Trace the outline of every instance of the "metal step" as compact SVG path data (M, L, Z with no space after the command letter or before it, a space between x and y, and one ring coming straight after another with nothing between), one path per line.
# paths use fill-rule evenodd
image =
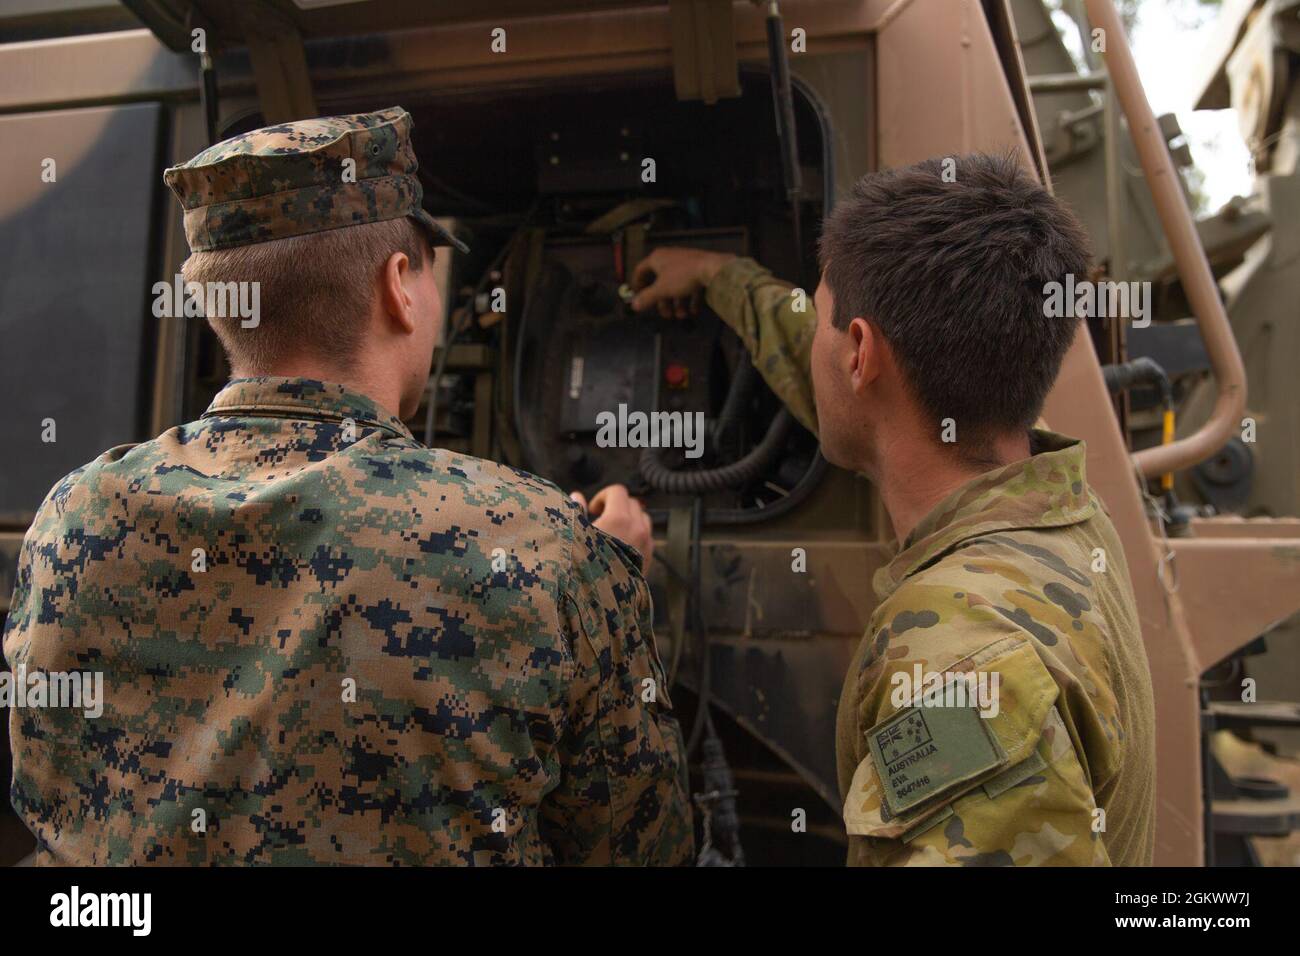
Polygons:
M1259 727L1300 727L1300 703L1292 702L1262 701L1250 703L1237 701L1211 701L1203 714L1212 724L1212 729L1225 729Z
M1217 833L1247 836L1285 836L1300 827L1300 796L1290 796L1285 798L1262 800L1247 799L1213 800L1211 806L1213 830Z

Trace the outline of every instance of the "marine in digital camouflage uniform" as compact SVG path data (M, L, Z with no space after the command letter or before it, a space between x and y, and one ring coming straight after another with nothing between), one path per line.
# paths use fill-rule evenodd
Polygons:
M1045 431L1032 431L1030 458L986 473L951 493L912 530L893 559L872 582L879 602L849 669L838 708L837 759L851 865L1148 865L1154 846L1154 709L1149 672L1121 543L1100 502L1086 484L1084 443ZM817 432L809 359L817 317L812 302L748 258L728 262L706 287L706 302L742 337L759 371L800 422ZM982 718L972 708L898 707L891 699L896 674L914 675L918 663L924 673L999 676L1000 706L996 716Z
M37 839L37 864L672 864L690 861L693 841L681 743L652 634L650 598L635 551L593 526L582 509L548 482L505 466L422 446L391 412L343 386L299 378L262 377L231 381L201 417L140 445L115 447L54 485L26 536L3 641L14 671L102 671L106 698L100 718L69 709L12 709L13 805ZM212 147L166 177L183 203L192 248L216 248L411 215L439 246L453 241L423 214L404 110L273 126ZM345 158L357 158L357 183L344 185L338 175Z

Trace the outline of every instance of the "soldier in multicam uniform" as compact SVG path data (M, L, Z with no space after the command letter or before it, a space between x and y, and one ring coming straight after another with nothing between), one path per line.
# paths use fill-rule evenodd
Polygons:
M106 699L102 717L51 709L12 711L13 805L37 839L36 863L673 864L690 860L693 839L681 744L652 635L650 599L637 552L590 522L579 504L539 478L496 464L422 446L397 416L414 414L428 376L440 309L429 247L458 243L423 211L407 112L394 110L271 126L215 145L165 175L185 209L189 282L259 281L266 315L252 322L210 316L237 375L199 419L139 445L116 447L58 482L41 507L24 543L3 649L15 671L103 671ZM624 491L612 489L597 523L648 549L650 521Z
M751 261L698 250L660 248L639 265L633 307L682 317L704 292L706 301L742 338L762 375L804 425L818 433L827 459L874 480L901 542L900 552L873 580L879 603L851 666L840 700L836 750L851 865L1144 865L1153 853L1154 710L1150 677L1121 543L1098 498L1087 488L1084 443L1031 427L1079 326L1076 320L1048 318L1042 306L1046 283L1088 272L1087 243L1075 219L1011 159L976 155L956 159L954 182L937 160L864 178L828 219L821 244L823 276L810 310L802 294ZM948 694L969 680L997 690L993 707L980 708Z

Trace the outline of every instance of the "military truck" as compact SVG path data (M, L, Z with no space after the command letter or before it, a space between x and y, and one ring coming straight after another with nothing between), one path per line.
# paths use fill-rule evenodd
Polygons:
M1010 0L788 0L758 4L725 0L481 0L122 0L12 0L0 16L0 216L3 220L4 447L11 452L0 476L0 592L7 600L22 532L50 484L106 447L147 438L200 414L228 372L206 325L155 307L187 255L178 209L162 186L161 170L230 135L278 121L401 105L413 113L427 208L470 242L473 253L441 260L446 333L412 429L430 443L502 460L584 492L620 480L643 497L655 516L661 559L650 570L659 640L694 747L691 770L702 834L706 819L719 861L840 863L845 841L832 751L837 693L874 604L870 577L892 554L891 528L871 482L830 466L755 373L741 344L713 315L672 323L630 316L620 293L639 260L660 244L690 244L752 255L812 294L818 222L858 176L875 169L970 151L1015 151L1043 182L1052 174L1017 30L1023 14ZM1300 607L1300 521L1191 514L1170 534L1167 485L1242 434L1247 389L1241 359L1175 171L1165 131L1151 114L1111 0L1085 4L1105 52L1086 84L1103 84L1113 123L1125 116L1148 205L1213 378L1208 411L1197 427L1150 442L1128 399L1152 381L1131 364L1124 323L1101 318L1081 330L1044 412L1052 428L1087 440L1089 476L1119 529L1138 599L1158 705L1157 863L1213 863L1217 833L1291 827L1300 802L1277 791L1215 802L1203 727L1275 714L1295 718L1296 705L1212 701L1201 677ZM700 464L601 447L592 412L621 406L645 412L704 413L717 440ZM0 852L21 856L24 834L9 824ZM1103 248L1098 275L1120 266Z
M1173 500L1165 505L1169 534L1182 534L1188 515L1284 516L1297 514L1297 452L1300 415L1292 371L1299 329L1294 299L1300 262L1295 253L1297 72L1300 55L1300 3L1230 0L1217 13L1207 55L1189 69L1186 84L1198 109L1234 109L1255 170L1254 189L1199 217L1196 227L1243 356L1251 388L1245 415L1268 430L1269 438L1251 443L1233 434L1215 454L1177 475ZM1208 356L1184 293L1131 140L1087 41L1088 27L1080 2L1057 3L1072 19L1088 62L1080 71L1040 0L1015 0L1013 8L1054 188L1088 223L1098 258L1107 262L1108 273L1154 284L1154 322L1125 330L1128 358L1148 357L1167 374L1180 433L1190 433L1204 421L1216 393ZM1241 699L1243 680L1256 684L1258 698L1300 700L1300 645L1293 616L1215 666L1202 679L1208 694L1218 702ZM1253 755L1248 779L1236 780L1215 762L1217 749L1239 749L1220 732L1211 753L1211 788L1224 799L1279 790L1278 782L1257 778L1260 773L1300 784L1300 770L1294 760L1300 745L1293 707L1251 708L1251 721L1219 720L1218 724L1282 759L1270 761ZM1161 441L1161 394L1150 384L1125 395L1128 426L1135 448ZM1179 172L1192 169L1194 158L1174 114L1157 118ZM1256 848L1243 829L1219 833L1217 858L1222 862L1252 860ZM1294 842L1271 841L1263 846L1279 858L1294 861ZM1283 820L1258 819L1250 826L1263 835L1278 836Z

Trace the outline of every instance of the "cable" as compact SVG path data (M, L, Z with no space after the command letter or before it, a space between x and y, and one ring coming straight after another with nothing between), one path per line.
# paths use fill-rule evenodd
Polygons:
M742 486L760 476L775 459L783 448L794 424L793 415L783 406L772 421L762 440L742 458L727 465L696 471L675 471L662 462L669 449L648 447L643 450L640 459L640 469L643 477L651 487L669 494L704 494Z
M454 326L455 310L450 310L447 317L444 341L435 368L430 390L430 396L426 411L425 428L425 445L432 447L436 432L436 415L438 400L438 388L446 368L447 360L456 339L472 322L474 317L473 309L478 298L486 289L493 275L499 273L513 247L524 233L540 205L539 201L534 201L522 218L514 231L482 274L472 293L468 318L463 327Z
M701 570L700 522L703 512L702 498L694 501L692 520L690 581L659 553L654 555L669 573L688 588L691 613L700 663L697 685L697 711L684 753L686 761L701 746L701 792L694 794L693 801L703 816L703 838L696 866L744 866L744 854L740 839L738 810L736 804L738 794L724 749L711 717L711 653L708 628L703 613ZM679 654L675 646L674 659Z
M801 166L799 162L797 132L795 122L791 75L782 19L777 1L770 0L765 21L767 35L769 66L784 189L791 213L795 253L802 266L802 236L800 198L802 190Z
M449 354L463 327L455 324L455 314L454 309L447 318L443 345L439 352L438 359L430 386L430 396L427 403L424 433L426 446L433 447L436 431L436 416L438 401L438 389L445 371Z
M203 114L208 145L217 143L218 129L219 97L214 62L210 54L205 50L200 56L200 82L199 86L201 110Z
M716 446L724 439L726 434L739 418L749 403L756 385L760 377L756 368L746 352L742 358L730 383L724 403L716 420L710 423L710 440Z
M676 678L685 642L686 627L682 629L682 639L673 641L674 645L667 676L670 690L676 683ZM659 561L664 568L689 594L691 585L684 575L656 550L653 554L653 558Z
M693 514L691 542L691 572L685 573L675 567L656 550L654 557L688 592L688 613L691 619L691 630L700 656L696 692L698 702L696 715L687 739L686 755L693 753L706 727L712 724L708 706L709 688L711 680L710 657L708 646L708 630L702 607L699 567L699 523ZM697 513L702 511L700 499L696 499L695 507ZM679 650L674 647L674 660L679 659Z
M808 467L796 484L782 497L762 507L752 508L716 508L706 509L704 523L708 526L735 526L771 520L788 514L809 498L819 485L830 467L818 447Z
M711 716L709 710L709 702L711 690L711 653L709 645L709 633L703 613L700 534L703 505L702 499L698 497L693 501L690 543L690 587L688 604L692 611L692 618L696 629L695 642L700 658L700 673L697 686L699 705L686 752L687 757L694 751L706 726L711 729Z

